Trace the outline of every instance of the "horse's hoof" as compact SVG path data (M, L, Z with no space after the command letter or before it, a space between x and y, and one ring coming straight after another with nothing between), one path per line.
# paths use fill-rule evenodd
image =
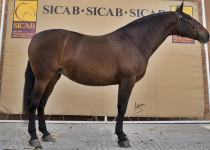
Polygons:
M123 148L126 148L131 147L128 141L124 141L122 142L118 142L118 145Z
M42 148L41 143L37 140L39 139L33 139L35 140L30 140L29 142L30 146L34 147L35 148Z
M44 142L54 142L54 140L51 135L49 135L45 137L42 139Z
M128 142L130 142L128 138L125 136L125 138L126 138ZM119 138L118 139L119 141Z

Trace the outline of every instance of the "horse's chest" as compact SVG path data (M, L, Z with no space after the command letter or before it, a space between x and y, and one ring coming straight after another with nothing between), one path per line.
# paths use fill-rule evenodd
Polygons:
M136 82L137 82L143 78L146 72L146 69L142 74L136 77Z
M136 79L137 81L141 80L144 76L146 72L147 64L145 61L143 61L140 63L139 64L136 70Z

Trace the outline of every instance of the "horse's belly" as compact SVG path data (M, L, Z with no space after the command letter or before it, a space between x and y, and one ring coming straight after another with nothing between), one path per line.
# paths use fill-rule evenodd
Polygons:
M104 70L101 68L94 68L76 67L76 68L72 66L73 67L70 67L62 69L61 73L65 76L71 80L80 84L91 86L103 86L110 85L119 84L119 83L113 72L105 70Z

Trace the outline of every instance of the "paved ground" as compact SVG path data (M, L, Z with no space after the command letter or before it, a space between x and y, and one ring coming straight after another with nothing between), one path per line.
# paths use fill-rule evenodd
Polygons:
M210 124L124 124L124 131L130 139L130 143L132 147L127 150L138 150L179 150L210 150ZM54 138L55 142L46 143L40 140L44 150L94 150L98 149L111 150L116 150L120 149L117 143L117 137L118 136L114 135L115 124L47 124L48 130ZM34 149L28 145L29 136L27 130L27 126L22 123L0 123L0 148L1 150L5 149L9 150ZM41 132L37 131L39 139L42 137Z

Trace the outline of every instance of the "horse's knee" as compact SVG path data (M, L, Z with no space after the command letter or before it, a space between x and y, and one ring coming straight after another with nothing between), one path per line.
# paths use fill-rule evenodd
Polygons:
M120 106L119 104L118 109L118 115L120 115L124 116L126 112L127 106Z

